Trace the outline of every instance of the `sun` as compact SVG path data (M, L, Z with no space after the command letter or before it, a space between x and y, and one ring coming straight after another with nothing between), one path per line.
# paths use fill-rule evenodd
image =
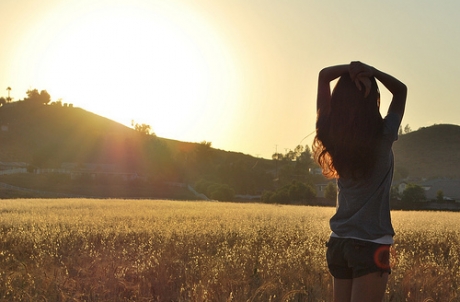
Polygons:
M149 124L158 136L188 141L204 140L214 130L225 131L218 126L209 128L209 122L219 124L220 117L230 118L234 111L229 100L237 98L238 85L237 68L228 46L204 20L187 8L171 1L114 2L81 6L76 4L58 7L44 25L45 30L53 30L52 34L47 34L46 46L42 46L40 55L36 56L36 73L40 75L39 82L52 96L62 98L64 103L69 103L129 125L132 121Z

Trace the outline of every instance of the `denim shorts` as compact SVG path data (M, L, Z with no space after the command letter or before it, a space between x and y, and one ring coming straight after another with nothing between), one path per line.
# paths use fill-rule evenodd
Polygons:
M391 273L390 262L390 245L380 244L361 240L345 238L339 238L331 237L329 241L326 245L327 249L326 257L329 270L333 277L340 279L351 279L360 277L374 272Z

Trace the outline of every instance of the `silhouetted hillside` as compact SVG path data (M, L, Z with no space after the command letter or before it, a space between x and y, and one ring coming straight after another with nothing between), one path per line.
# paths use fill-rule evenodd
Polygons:
M55 154L53 160L57 162L70 161L107 163L117 162L131 152L136 153L145 136L128 127L80 108L56 106L58 105L32 106L23 102L17 102L0 108L0 125L2 129L0 133L0 161L11 162L23 162L32 163L40 153ZM193 152L200 144L155 137L174 153L186 153ZM251 157L240 153L222 151L209 148L217 152L225 153L230 156Z
M19 102L0 108L0 122L2 129L0 136L2 147L0 151L0 161L12 162L10 161L26 162L33 165L42 166L56 166L63 162L89 162L112 163L118 161L126 156L129 148L136 148L138 144L138 138L134 130L112 121L81 109L77 108L56 106L32 105L26 103Z
M56 105L38 105L17 102L0 107L0 162L23 162L29 164L30 169L43 168L59 168L65 163L72 163L72 169L88 170L88 162L99 173L135 173L152 182L183 182L192 184L201 179L229 185L238 193L247 194L254 194L273 185L273 172L276 164L271 161L257 158L240 153L218 150L211 147L211 143L193 143L177 141L144 134L108 119L79 108L67 107Z
M460 176L460 126L446 124L442 124L423 128L400 136L398 141L394 144L395 164L397 169L406 171L410 177L430 178L433 177L456 177Z

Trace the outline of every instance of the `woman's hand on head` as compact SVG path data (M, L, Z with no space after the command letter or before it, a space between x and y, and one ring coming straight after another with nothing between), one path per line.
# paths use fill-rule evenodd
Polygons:
M369 77L361 76L357 75L359 76L354 80L355 84L360 91L362 90L362 86L364 86L365 94L364 96L367 97L369 94L372 86L371 81Z
M349 64L349 72L350 76L353 81L357 79L355 78L362 77L368 77L368 78L373 76L373 71L372 67L368 65L358 61L354 61Z
M373 72L372 67L358 61L354 61L349 64L349 73L352 80L360 91L361 91L363 86L365 90L365 98L369 95L371 87L371 82L370 77L374 76L373 75Z

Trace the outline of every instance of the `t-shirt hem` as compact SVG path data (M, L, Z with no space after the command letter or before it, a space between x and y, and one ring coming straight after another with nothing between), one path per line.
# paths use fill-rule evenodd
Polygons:
M342 237L333 232L332 232L330 236L330 237L335 238L342 238L353 239L371 242L375 243L380 244L390 245L394 243L393 236L391 235L385 235L379 238L375 239L366 239L352 236L348 236Z

